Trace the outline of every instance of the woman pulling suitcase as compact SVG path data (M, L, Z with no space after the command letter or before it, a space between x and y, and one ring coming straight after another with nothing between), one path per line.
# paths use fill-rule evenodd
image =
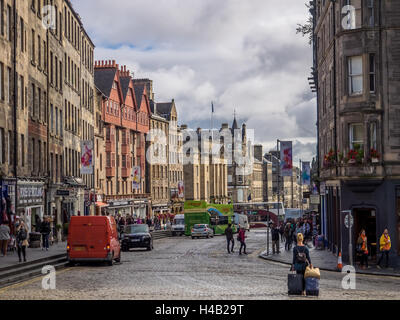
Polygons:
M302 295L305 295L305 280L304 276L306 269L308 265L312 268L311 259L309 253L309 249L303 244L304 238L303 234L298 232L297 237L297 244L293 249L293 254L292 271L296 271L297 275L302 275Z

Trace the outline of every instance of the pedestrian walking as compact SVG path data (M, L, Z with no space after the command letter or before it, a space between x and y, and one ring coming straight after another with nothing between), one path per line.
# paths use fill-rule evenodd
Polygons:
M292 240L291 229L291 224L288 220L285 226L284 235L286 240L285 243L285 250L289 251L291 247Z
M0 248L2 252L2 255L3 257L7 255L7 248L8 242L10 239L10 229L7 223L5 222L3 222L0 226Z
M23 221L21 221L16 231L17 233L16 237L17 245L17 251L19 259L19 262L22 262L21 257L21 252L25 263L27 261L26 258L26 248L28 245L28 239L27 241L28 235L28 230Z
M279 228L279 232L281 240L281 242L285 242L284 231L285 226L283 222L281 222Z
M391 247L391 240L387 229L386 227L380 239L380 246L381 256L376 267L381 268L381 263L383 259L384 255L385 256L386 264L386 268L390 267L389 266L389 254Z
M245 240L246 236L245 235L245 231L244 227L241 227L239 231L238 237L237 239L240 243L241 244L239 252L239 255L243 254L242 253L242 247L244 250L244 254L248 254L246 252L246 247Z
M233 231L230 223L229 223L227 228L226 228L225 232L227 243L227 249L228 253L234 253L234 249L233 251L234 246L234 242Z
M40 232L41 224L42 223L40 218L38 214L36 214L35 217L35 231L39 233Z
M368 256L369 252L368 249L368 245L366 233L364 229L362 229L360 233L359 237L357 241L357 250L361 255L361 268L363 269L367 269L368 267Z
M49 236L51 231L49 219L47 218L45 218L43 222L41 224L40 232L42 235L42 240L43 244L42 246L42 250L46 249L47 252L49 248Z
M280 254L280 243L279 239L280 233L280 228L279 230L278 226L274 225L274 226L272 229L272 242L273 254L276 254L274 253Z
M312 269L312 265L311 260L309 253L309 249L304 245L304 237L302 233L298 233L296 237L297 243L297 244L293 249L293 255L292 266L291 270L296 271L297 274L302 274L303 276L303 288L305 288L305 281L304 276L307 265L309 265ZM303 291L303 295L305 295L305 291Z

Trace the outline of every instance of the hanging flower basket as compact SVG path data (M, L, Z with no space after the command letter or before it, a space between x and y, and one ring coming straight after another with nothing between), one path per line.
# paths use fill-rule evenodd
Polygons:
M364 153L363 149L359 148L354 148L356 149L351 149L347 154L346 160L347 163L353 165L358 164L362 164L364 160Z
M379 163L380 159L380 155L378 151L372 148L370 151L370 156L372 164L373 163Z

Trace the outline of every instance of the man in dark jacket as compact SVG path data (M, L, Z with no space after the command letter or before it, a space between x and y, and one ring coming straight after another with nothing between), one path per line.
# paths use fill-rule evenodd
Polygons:
M280 230L278 227L279 226L274 225L274 226L272 229L272 242L273 254L277 253L278 255L280 252L280 244L279 240Z
M47 252L49 248L49 236L51 231L49 219L47 218L41 223L40 232L42 235L43 245L42 250L46 249Z
M227 241L227 249L228 253L233 253L234 244L233 231L231 227L231 224L228 224L228 226L225 231L225 233ZM229 247L231 243L231 251Z

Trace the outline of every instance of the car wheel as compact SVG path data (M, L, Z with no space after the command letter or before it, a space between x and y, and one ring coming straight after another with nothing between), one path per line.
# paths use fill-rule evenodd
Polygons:
M122 250L124 252L126 252L130 250L126 247L122 247L121 251Z
M73 261L69 261L68 264L69 267L71 267L75 266L76 263Z
M147 251L151 251L152 250L152 246L150 244L148 248L147 246Z
M193 235L191 238L194 239Z
M208 233L206 237L208 240L209 236Z

